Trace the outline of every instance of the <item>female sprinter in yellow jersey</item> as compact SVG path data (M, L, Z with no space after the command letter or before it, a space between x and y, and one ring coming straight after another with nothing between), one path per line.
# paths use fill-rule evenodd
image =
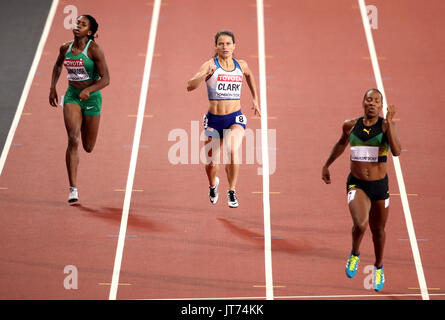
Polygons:
M378 89L369 89L365 94L362 104L364 116L343 122L341 137L335 145L330 155L322 169L322 179L326 184L331 184L329 167L344 151L347 145L350 145L350 172L346 184L346 188L349 210L353 221L352 236L352 248L345 269L347 277L352 278L356 275L360 252L360 244L369 223L374 246L375 259L373 279L373 286L375 291L379 291L383 288L385 281L383 270L383 256L385 240L385 225L387 220L389 207L389 194L386 164L389 148L394 156L399 156L401 152L401 146L393 120L395 109L394 105L389 105L385 120L378 115L382 109L383 97Z
M95 34L98 28L98 24L92 16L82 15L77 18L76 25L73 30L74 40L61 45L59 55L53 69L49 98L50 105L56 108L58 104L58 98L56 87L63 65L67 68L69 84L62 103L64 119L68 137L68 144L66 152L66 163L70 187L69 191L68 202L72 203L78 201L77 178L77 169L79 161L78 147L80 135L84 150L89 153L93 151L98 133L102 101L101 90L109 84L110 78L103 51L94 41Z
M203 121L206 134L208 138L205 144L207 145L218 138L217 148L212 147L207 155L211 157L205 167L209 183L209 196L211 204L216 204L218 200L218 191L219 179L217 175L219 168L218 164L220 155L219 151L225 140L230 152L228 156L230 160L225 163L225 169L228 181L228 206L235 209L239 205L235 191L239 169L238 151L242 143L247 120L246 116L242 114L240 101L243 78L247 83L251 92L254 114L260 115L257 92L253 74L244 60L234 59L233 55L235 48L235 38L233 33L224 29L215 35L215 56L202 64L195 76L188 81L187 88L188 92L197 88L201 82L206 81L209 104L208 112L204 117Z

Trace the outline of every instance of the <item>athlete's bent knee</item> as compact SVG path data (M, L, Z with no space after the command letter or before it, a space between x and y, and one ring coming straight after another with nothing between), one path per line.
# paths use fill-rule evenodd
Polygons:
M355 223L353 227L355 232L365 233L367 227L367 223Z
M88 153L91 153L93 151L94 147L94 145L83 145L84 150Z
M384 227L375 227L371 228L372 235L375 237L380 237L385 235L385 231Z
M218 165L218 164L212 161L210 162L205 166L212 168L219 166Z
M68 133L68 146L75 147L77 147L80 141L79 134L75 133Z

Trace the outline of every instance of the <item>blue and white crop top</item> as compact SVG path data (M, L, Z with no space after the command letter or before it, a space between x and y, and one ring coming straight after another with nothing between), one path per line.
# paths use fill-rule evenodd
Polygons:
M241 68L239 64L236 60L232 58L235 65L235 67L233 70L229 71L224 70L220 65L217 58L214 56L214 61L216 65L216 70L206 81L208 96L208 100L240 100L241 96L241 90L243 79L243 73Z

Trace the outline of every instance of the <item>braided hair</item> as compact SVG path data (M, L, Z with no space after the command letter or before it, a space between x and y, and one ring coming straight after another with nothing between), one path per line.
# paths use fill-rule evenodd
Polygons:
M89 39L93 41L98 36L96 35L95 35L98 29L98 24L95 18L90 15L82 15L78 17L80 17L82 16L88 19L90 23L90 32L91 30L92 34L88 36Z
M381 102L383 103L383 95L380 91L379 89L375 88L372 88L368 89L365 93L365 94L363 98L363 102L366 98L367 94L371 91L375 91L380 94L381 98Z

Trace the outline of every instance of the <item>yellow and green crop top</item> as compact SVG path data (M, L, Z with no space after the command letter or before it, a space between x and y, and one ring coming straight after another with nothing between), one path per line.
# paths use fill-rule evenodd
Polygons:
M370 162L386 162L389 150L389 145L386 133L383 132L382 127L383 118L379 117L377 123L371 126L365 126L363 122L363 117L358 119L358 120L349 136L351 155L351 161Z

